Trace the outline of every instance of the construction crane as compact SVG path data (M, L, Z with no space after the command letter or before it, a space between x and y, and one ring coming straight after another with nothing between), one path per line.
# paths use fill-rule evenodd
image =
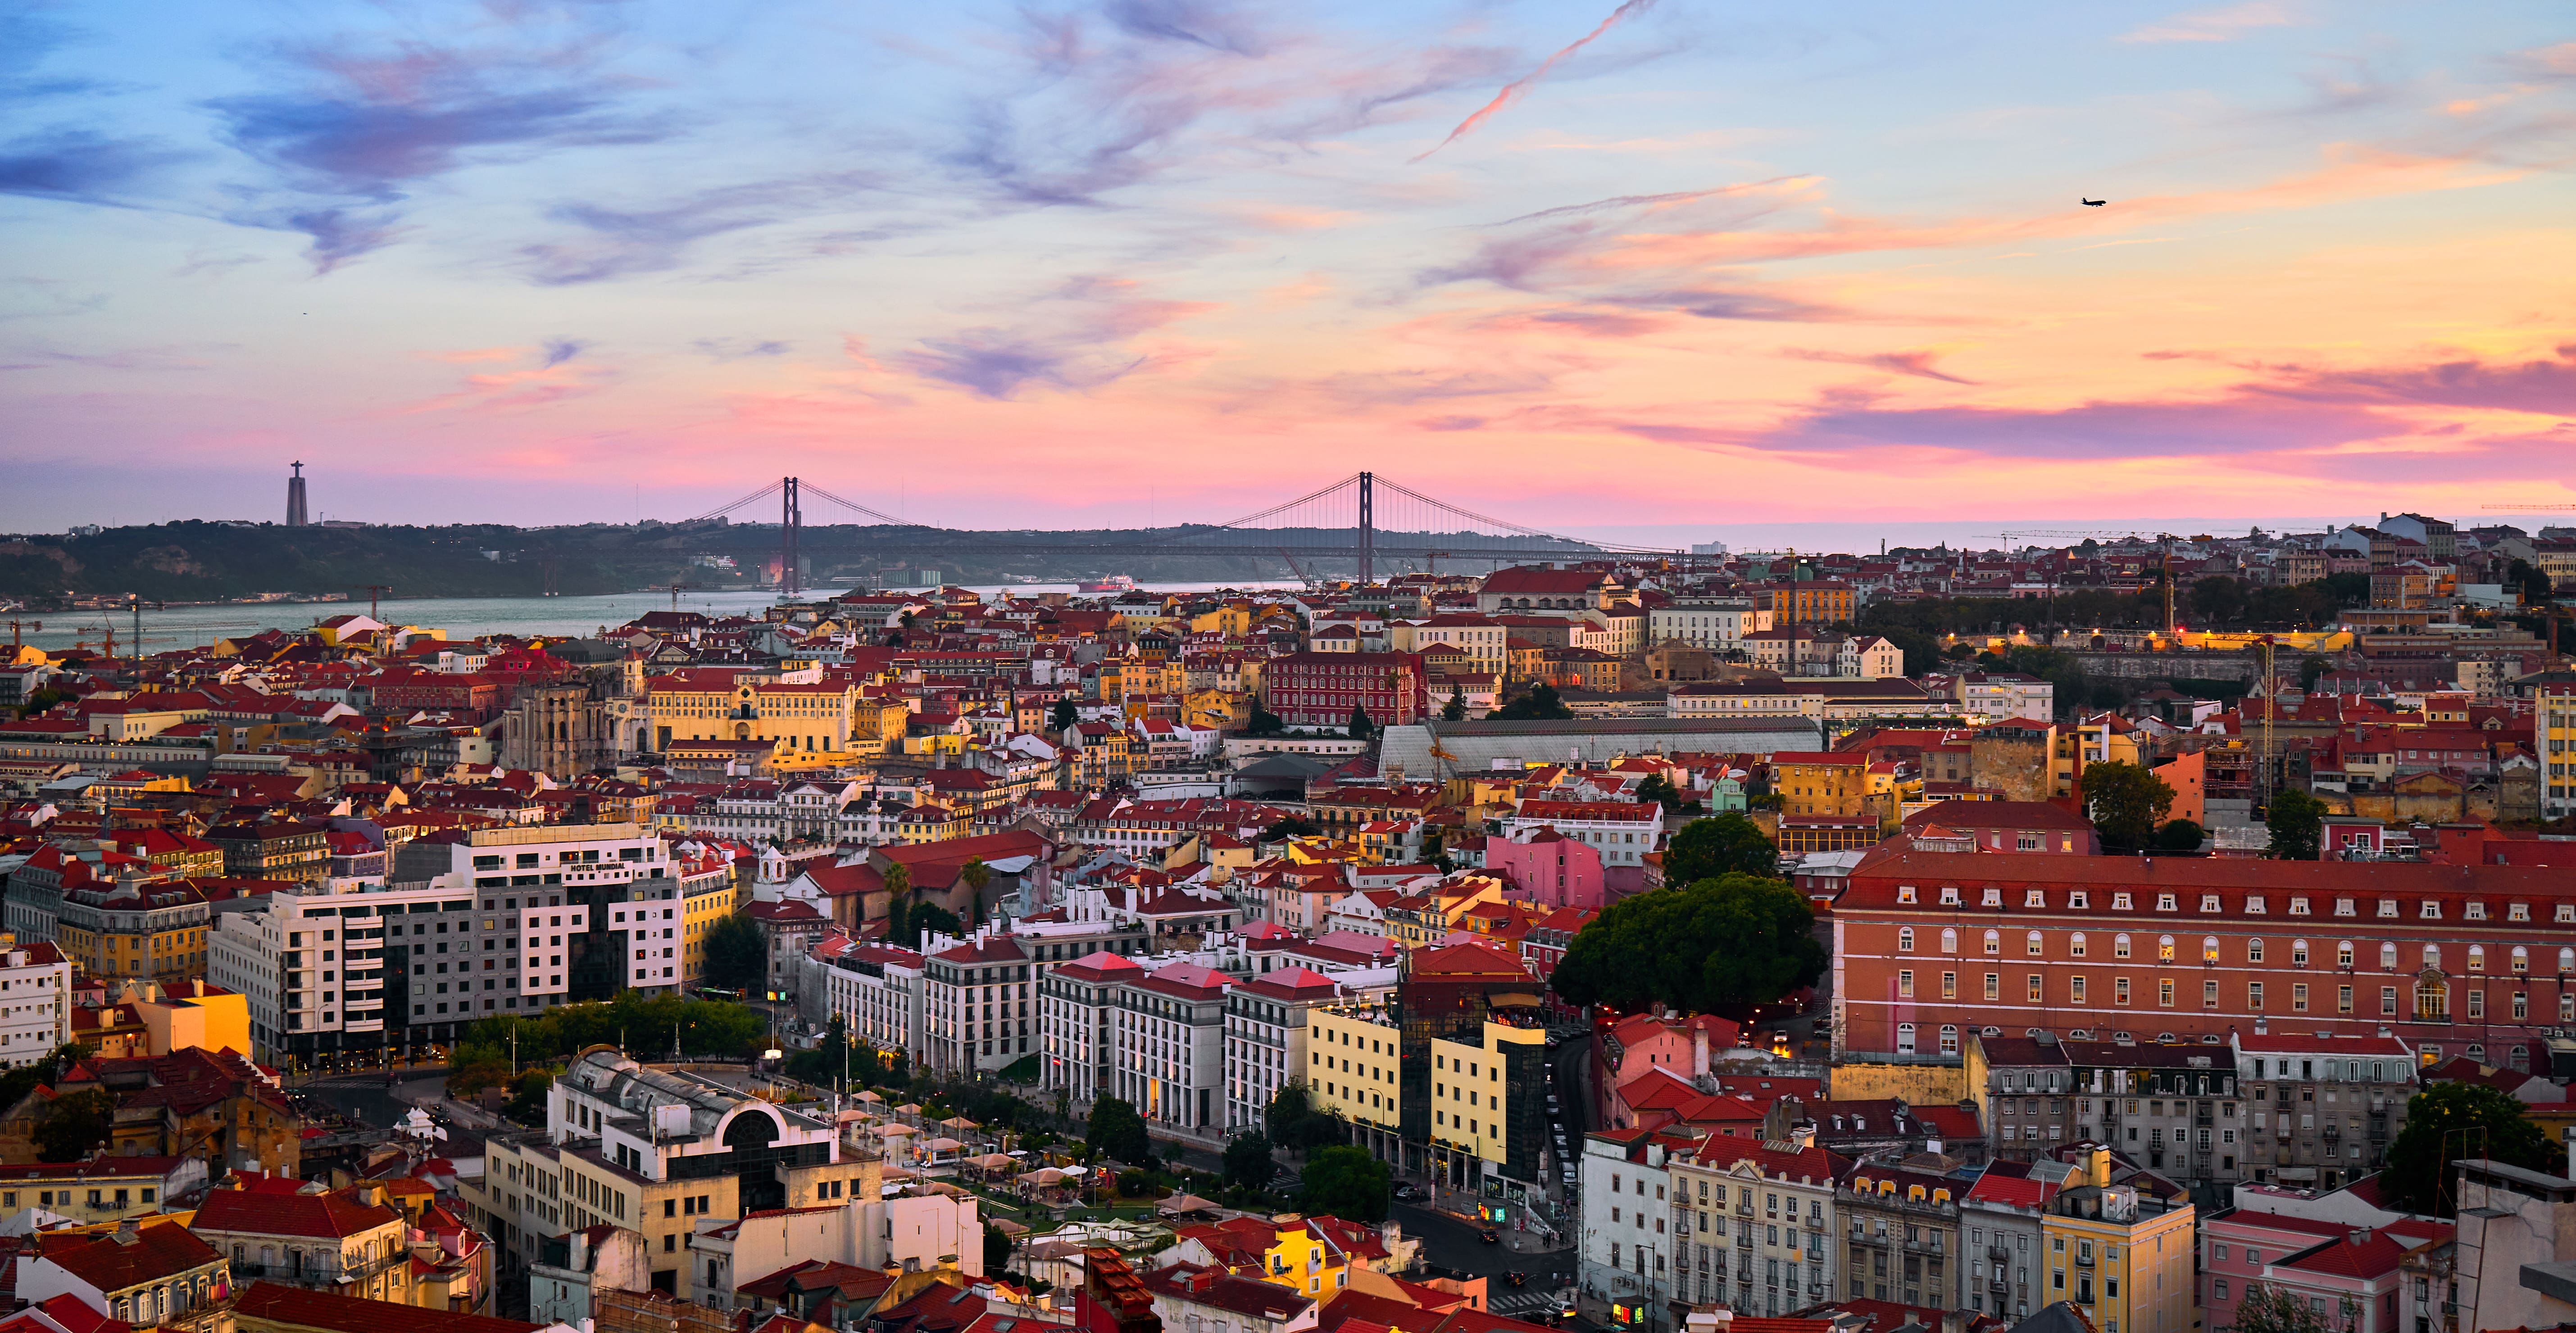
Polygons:
M2260 746L2256 784L2256 806L2267 810L2272 789L2273 755L2277 686L2275 671L2276 641L2268 634L2256 642L2259 677L2264 706L2260 724Z
M1277 548L1277 552L1286 563L1295 577L1299 579L1302 585L1309 591L1318 590L1322 587L1321 581L1316 577L1308 573L1285 548Z
M23 649L23 632L42 632L43 626L41 621L22 621L13 619L8 622L12 631L13 658L17 650Z

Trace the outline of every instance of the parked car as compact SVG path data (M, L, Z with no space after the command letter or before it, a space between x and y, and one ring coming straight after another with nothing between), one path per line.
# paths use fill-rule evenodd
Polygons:
M1396 1199L1405 1200L1411 1200L1421 1197L1423 1192L1418 1186L1408 1183L1403 1183L1395 1186L1392 1193Z
M1495 1228L1488 1226L1480 1230L1479 1237L1480 1242L1486 1244L1500 1244L1499 1232Z

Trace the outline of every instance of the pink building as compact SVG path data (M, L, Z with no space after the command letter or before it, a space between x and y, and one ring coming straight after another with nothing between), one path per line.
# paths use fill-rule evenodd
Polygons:
M2282 1291L2310 1306L2329 1326L2348 1333L2407 1333L2400 1320L2403 1258L2418 1249L2447 1242L2455 1232L2452 1224L2411 1218L2380 1226L2237 1209L2221 1211L2202 1222L2201 1302L2205 1329L2232 1328L2237 1308L2252 1284Z
M1564 835L1549 827L1527 829L1512 837L1486 839L1484 852L1486 870L1503 874L1512 886L1505 897L1549 908L1573 907L1596 910L1606 905L1607 886L1600 852L1588 843Z

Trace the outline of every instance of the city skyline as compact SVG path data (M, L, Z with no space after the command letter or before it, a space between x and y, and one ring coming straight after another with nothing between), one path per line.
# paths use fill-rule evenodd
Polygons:
M2291 3L2023 8L1960 19L1869 5L1819 20L1665 4L1260 7L1116 0L1047 10L968 6L881 23L826 10L447 4L333 13L317 28L211 10L118 24L110 7L35 9L10 21L0 173L0 382L16 466L0 530L279 515L287 462L310 464L315 518L545 523L685 517L788 471L933 525L1074 527L1220 520L1366 466L1531 525L1611 540L1706 540L1774 529L1925 538L2043 513L2049 527L2350 519L2404 507L2461 518L2569 494L2533 463L2576 443L2567 158L2576 51L2539 5L2428 12Z

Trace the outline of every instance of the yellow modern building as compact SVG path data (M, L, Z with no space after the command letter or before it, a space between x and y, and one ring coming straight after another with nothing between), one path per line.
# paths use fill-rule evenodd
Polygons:
M1401 1125L1400 1031L1394 1011L1384 1003L1357 1003L1334 1007L1320 1007L1308 1010L1307 1067L1302 1072L1312 1107L1338 1115L1354 1127L1354 1141L1390 1163L1400 1160Z
M1512 1175L1535 1180L1542 1135L1538 1110L1547 1031L1541 1026L1519 1026L1488 1020L1481 1024L1479 1044L1436 1038L1429 1043L1432 1067L1431 1168L1435 1175L1462 1184L1478 1173L1456 1158L1471 1158L1486 1162L1485 1175L1495 1174L1514 1159L1516 1146L1522 1161Z

